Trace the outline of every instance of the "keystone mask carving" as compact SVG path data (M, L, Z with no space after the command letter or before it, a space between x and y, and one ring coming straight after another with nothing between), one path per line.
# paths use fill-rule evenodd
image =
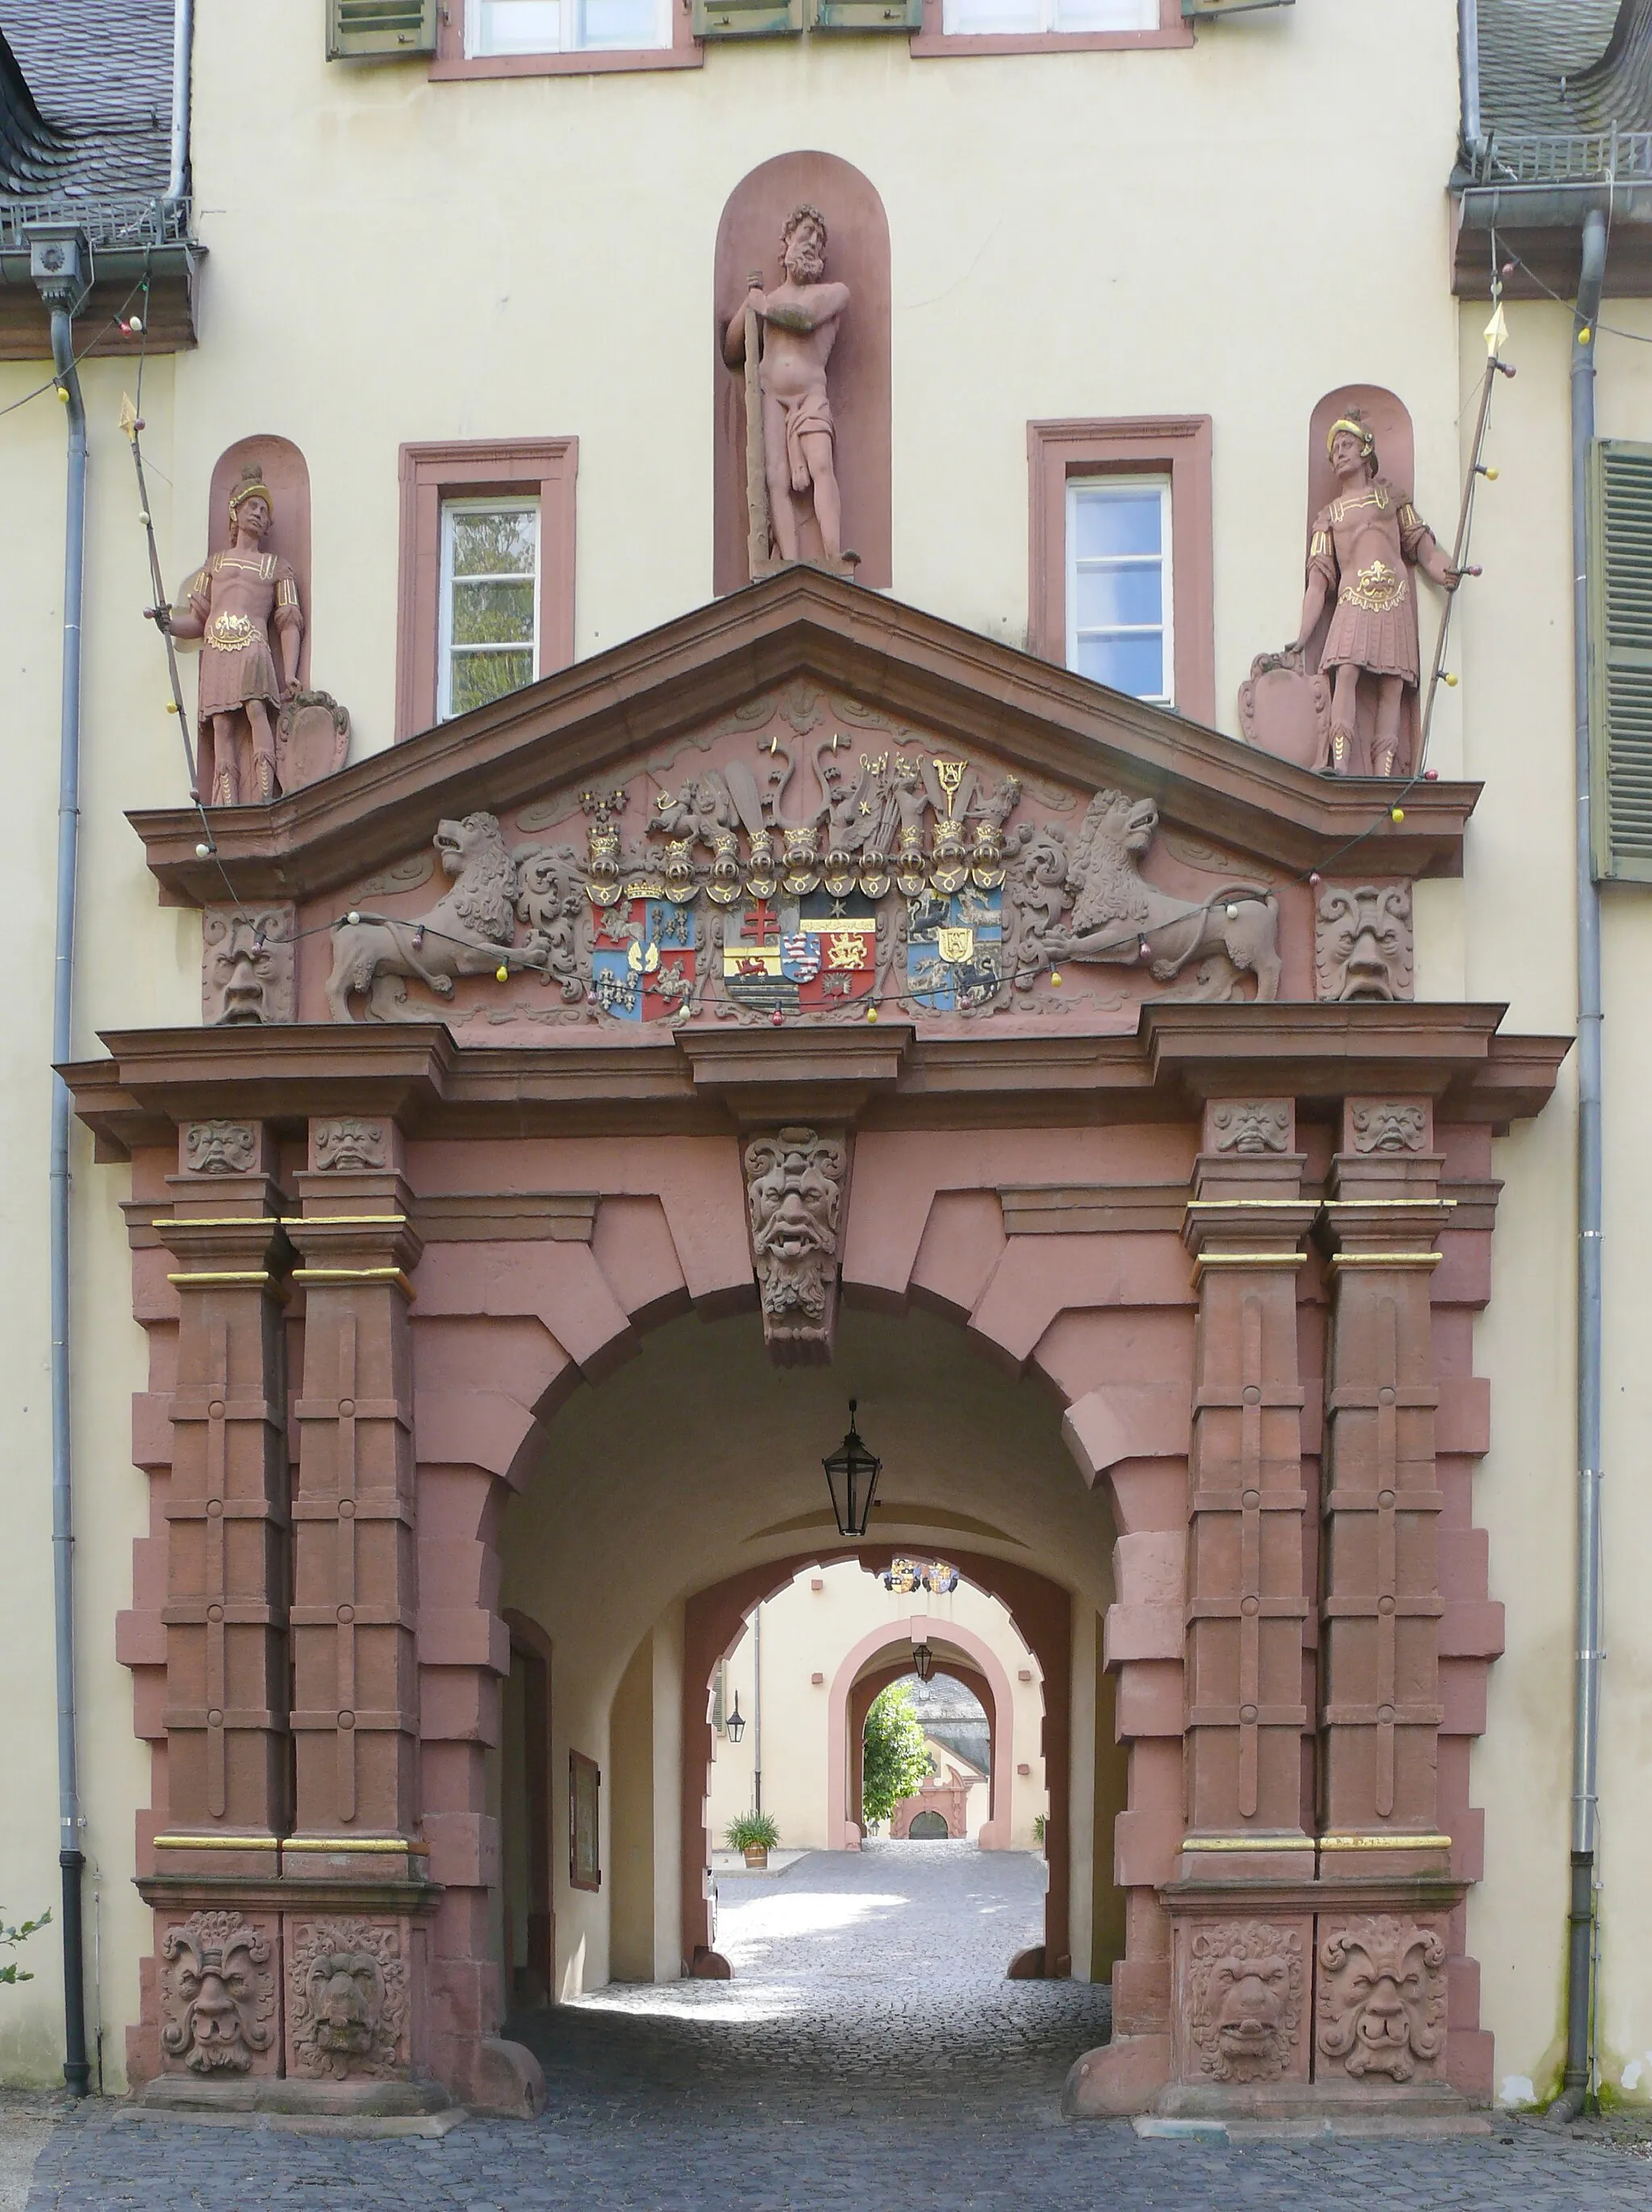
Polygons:
M224 1119L216 1119L186 1124L184 1130L183 1164L188 1173L241 1175L252 1172L258 1152L258 1133L254 1124Z
M397 1929L360 1921L328 1921L299 1926L290 1949L288 1988L293 2055L299 2072L313 2077L383 2076L396 2071L407 2021L407 1973Z
M1402 884L1380 886L1330 886L1323 891L1316 908L1315 960L1317 998L1332 1002L1409 1000L1412 994L1412 927L1411 886Z
M223 906L208 907L203 914L203 1018L206 1025L247 1025L289 1023L295 1019L293 907L285 905L250 908Z
M1218 2081L1244 2082L1278 2078L1290 2069L1300 2037L1303 1984L1303 1941L1299 1932L1259 1921L1236 1921L1199 1929L1192 1936L1187 1978L1189 2021L1200 2071Z
M1357 2079L1381 2074L1400 2084L1410 2081L1421 2068L1431 2078L1446 2048L1445 1945L1436 1929L1390 1915L1355 1918L1320 1943L1317 2010L1319 2051L1324 2057L1342 2061L1347 2074Z
M744 1154L751 1239L766 1339L773 1357L781 1364L829 1359L835 1316L838 1243L848 1155L845 1139L794 1126L749 1139Z
M185 1923L168 1928L161 1947L164 1965L162 2048L168 2059L201 2075L248 2072L255 2057L269 2050L274 2039L275 1978L267 1970L270 1944L259 1930L234 1911L194 1912Z

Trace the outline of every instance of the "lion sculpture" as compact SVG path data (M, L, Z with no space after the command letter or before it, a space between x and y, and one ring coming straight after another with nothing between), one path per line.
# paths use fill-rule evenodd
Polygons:
M1113 789L1097 792L1085 815L1066 880L1073 904L1070 923L1043 933L1041 951L1052 960L1135 965L1145 961L1157 981L1171 982L1188 963L1220 952L1236 969L1254 974L1259 1002L1276 1000L1281 975L1277 901L1269 891L1253 886L1228 886L1202 902L1189 902L1156 889L1143 880L1139 864L1158 826L1157 807L1151 799L1135 799Z
M334 963L325 989L333 1020L350 1021L350 995L366 994L369 1018L395 1019L406 999L405 980L422 981L445 1000L452 998L455 976L491 973L514 939L518 863L506 848L499 823L490 812L473 812L459 820L442 819L433 840L443 872L455 879L452 887L426 916L406 920L356 912L334 924Z

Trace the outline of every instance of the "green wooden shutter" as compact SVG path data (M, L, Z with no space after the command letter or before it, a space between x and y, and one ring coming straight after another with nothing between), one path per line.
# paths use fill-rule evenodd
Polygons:
M393 58L434 54L436 45L436 0L327 0L327 58L367 57Z
M1652 445L1600 440L1590 453L1589 625L1592 667L1590 714L1594 872L1597 878L1652 882Z

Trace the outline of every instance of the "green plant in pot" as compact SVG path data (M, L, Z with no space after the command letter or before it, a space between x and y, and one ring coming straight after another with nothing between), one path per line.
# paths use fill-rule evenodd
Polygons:
M780 1832L773 1814L752 1812L740 1816L731 1823L725 1834L728 1848L742 1851L747 1867L758 1870L767 1867L768 1851L780 1844Z

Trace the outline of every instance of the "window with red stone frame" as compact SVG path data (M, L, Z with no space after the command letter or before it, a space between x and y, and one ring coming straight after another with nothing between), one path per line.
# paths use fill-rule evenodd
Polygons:
M554 438L409 444L401 447L396 734L398 740L431 726L436 720L440 616L442 513L445 501L496 497L508 501L535 501L538 509L538 591L537 678L568 665L574 659L577 438Z
M1038 421L1028 425L1029 503L1029 648L1059 665L1067 663L1067 487L1073 479L1169 479L1170 513L1169 629L1172 640L1173 698L1177 711L1208 725L1214 721L1213 552L1212 511L1212 420L1205 416Z

